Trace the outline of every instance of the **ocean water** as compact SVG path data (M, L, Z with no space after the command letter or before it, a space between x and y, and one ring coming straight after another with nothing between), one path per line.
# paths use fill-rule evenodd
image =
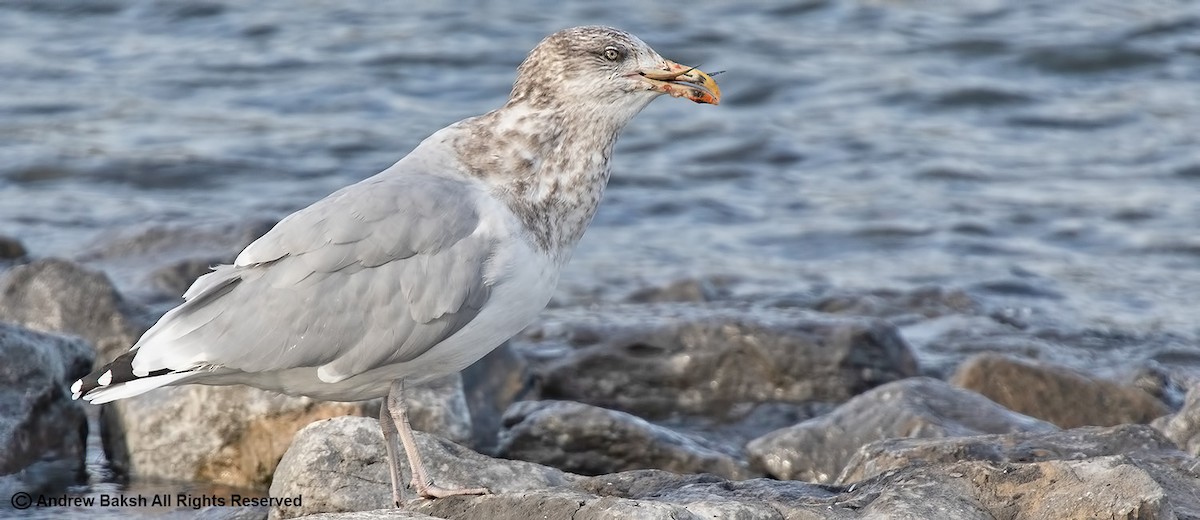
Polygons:
M557 305L620 298L635 289L683 278L732 277L744 295L933 286L962 288L986 304L1044 316L1073 327L1169 335L1195 349L1200 278L1200 1L902 0L647 3L628 0L592 3L474 1L451 7L436 2L13 0L0 3L0 233L21 239L34 256L74 256L104 233L154 223L184 226L283 216L343 186L376 173L404 155L425 136L454 121L500 106L522 58L546 33L579 24L609 24L630 30L675 61L718 71L725 98L717 108L667 98L655 102L632 123L617 146L613 178L602 207L563 278Z

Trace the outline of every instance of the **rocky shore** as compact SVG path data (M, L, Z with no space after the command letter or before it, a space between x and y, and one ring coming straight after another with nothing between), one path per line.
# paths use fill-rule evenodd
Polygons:
M409 502L403 511L392 510L376 403L331 403L281 396L251 389L195 386L168 389L103 406L98 424L108 462L118 479L202 482L266 491L273 497L304 497L300 504L253 508L213 507L198 512L204 518L743 518L948 518L971 519L1200 518L1200 346L1169 333L1081 328L978 299L968 290L953 287L734 297L736 280L687 280L632 292L625 301L553 307L525 332L463 373L410 392L415 428L434 480L448 486L487 486L493 495ZM0 492L82 492L88 424L84 406L69 399L69 382L128 347L208 265L226 261L267 227L261 221L236 228L178 229L152 226L114 236L72 259L35 258L14 239L0 239Z

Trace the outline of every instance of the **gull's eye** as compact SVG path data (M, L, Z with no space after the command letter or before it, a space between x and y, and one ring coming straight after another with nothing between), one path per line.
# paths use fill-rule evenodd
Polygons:
M603 54L604 58L610 61L617 61L623 57L623 53L615 47L610 47L606 47Z

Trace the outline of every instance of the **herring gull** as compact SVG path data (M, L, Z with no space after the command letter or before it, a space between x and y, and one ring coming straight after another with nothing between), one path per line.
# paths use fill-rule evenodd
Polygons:
M287 394L336 401L357 401L387 396L379 418L387 447L394 503L403 501L396 435L408 458L414 490L424 498L487 493L486 489L446 489L429 481L409 425L403 395L405 386L462 370L526 327L550 300L560 272L595 213L610 175L610 158L619 133L652 99L664 94L717 105L721 93L709 74L665 59L638 38L615 28L590 26L562 30L543 39L521 63L509 99L502 108L452 124L428 137L407 155L381 173L344 188L286 217L227 264L197 279L183 296L184 302L168 312L123 355L71 385L73 396L98 404L134 396L162 386L186 384L245 385Z

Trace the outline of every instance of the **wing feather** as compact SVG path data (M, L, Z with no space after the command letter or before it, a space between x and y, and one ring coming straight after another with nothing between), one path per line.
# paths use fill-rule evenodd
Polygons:
M139 374L161 369L184 370L202 366L221 366L251 372L303 367L322 367L322 377L344 378L378 366L413 359L462 328L476 316L489 297L491 284L483 276L498 243L480 225L479 188L461 181L425 174L390 175L385 173L339 191L286 218L241 253L233 265L221 266L198 280L185 295L186 302L170 312L135 344L134 372Z

